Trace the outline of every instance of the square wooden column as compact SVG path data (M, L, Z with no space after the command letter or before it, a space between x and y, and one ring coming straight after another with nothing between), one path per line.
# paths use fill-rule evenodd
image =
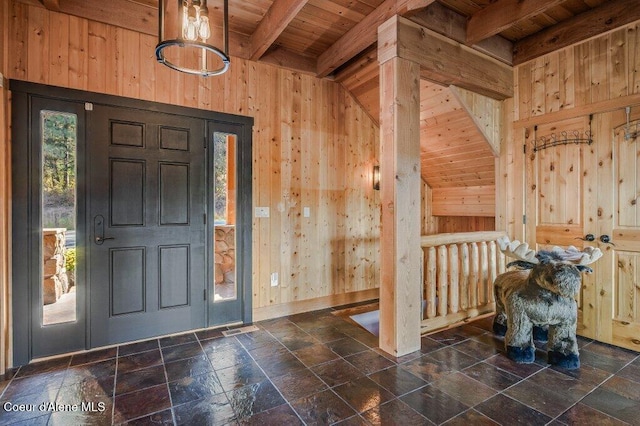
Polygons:
M421 302L422 298L421 268L420 223L421 195L420 130L419 122L420 116L420 66L414 62L394 56L380 63L381 143L380 164L381 176L381 274L380 297L380 348L391 355L399 357L420 349Z

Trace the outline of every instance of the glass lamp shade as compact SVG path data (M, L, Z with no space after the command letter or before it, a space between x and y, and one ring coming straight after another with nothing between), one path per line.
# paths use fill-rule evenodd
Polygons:
M159 0L159 41L156 47L156 57L159 62L173 69L190 74L205 76L221 75L228 70L230 63L228 52L228 0L219 0L223 5L223 13L215 16L219 22L217 26L212 26L209 7L206 0Z

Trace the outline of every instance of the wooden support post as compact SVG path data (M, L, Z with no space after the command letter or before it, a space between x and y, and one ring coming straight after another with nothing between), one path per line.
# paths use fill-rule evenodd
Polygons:
M420 217L421 199L419 114L420 110L420 66L414 62L394 56L386 59L380 66L381 145L381 197L382 209L380 311L380 348L391 355L399 357L420 349L421 301L421 251L420 240L421 226Z

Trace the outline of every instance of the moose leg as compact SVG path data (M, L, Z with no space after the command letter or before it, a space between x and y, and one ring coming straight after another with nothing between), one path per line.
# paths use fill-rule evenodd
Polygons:
M549 327L548 358L548 363L562 368L569 369L576 369L580 366L578 346L577 344L576 333L577 324L575 318L570 321Z
M535 359L535 347L533 342L532 333L533 324L523 311L517 312L511 306L507 312L507 332L505 336L505 344L508 358L518 363L533 363Z
M548 340L548 327L546 326L534 326L533 329L533 337L535 341L543 342L547 342Z
M500 279L496 279L494 283L494 298L496 305L496 313L494 317L493 324L493 329L494 333L498 336L505 336L507 329L507 318L504 305L502 298L502 284Z

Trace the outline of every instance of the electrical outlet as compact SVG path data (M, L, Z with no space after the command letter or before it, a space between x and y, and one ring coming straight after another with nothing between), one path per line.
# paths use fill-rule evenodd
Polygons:
M273 272L271 275L271 287L277 287L278 285L278 274L277 272Z
M255 210L255 217L258 218L267 218L270 216L269 207L256 207Z
M303 210L303 215L305 218L309 218L310 216L310 207L304 207Z

